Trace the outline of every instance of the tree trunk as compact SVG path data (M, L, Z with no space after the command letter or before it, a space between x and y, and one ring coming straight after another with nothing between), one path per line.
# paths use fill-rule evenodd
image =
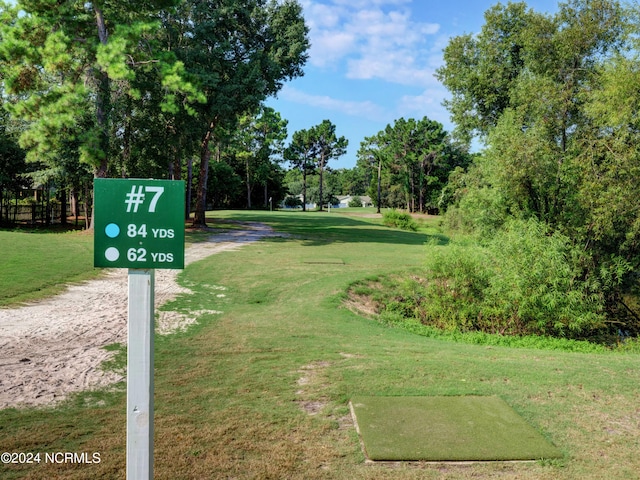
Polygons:
M307 211L306 210L306 202L307 204L306 195L306 189L307 183L306 178L307 176L306 169L303 165L303 212Z
M175 153L176 147L174 146L172 150L174 151L174 154L172 159L168 162L168 166L167 179L170 180L175 180Z
M127 96L126 107L126 112L124 115L125 120L124 123L123 142L122 151L122 161L121 176L124 180L128 175L127 169L131 167L131 144L132 128L131 123L132 111L131 98Z
M211 122L201 144L201 159L199 173L198 185L196 195L196 206L193 223L193 227L206 228L206 211L207 189L209 162L211 156L210 143L213 135L213 131L215 126L214 122Z
M193 175L193 159L190 155L187 161L187 182L186 187L185 210L185 219L188 220L190 219L191 207L192 187Z
M96 110L97 122L100 129L100 144L101 156L95 171L95 177L99 178L103 178L107 176L108 159L108 147L109 143L108 132L108 121L110 106L110 80L108 75L104 70L99 70L96 74L96 79L98 83L98 90L96 98ZM106 45L108 40L108 34L104 17L102 12L98 7L94 5L99 40L101 44ZM93 221L90 227L93 228Z
M79 195L76 186L72 187L71 198L71 212L72 214L75 218L75 224L76 228L78 226L79 216Z
M424 213L425 206L424 193L424 173L422 167L421 169L419 179L419 192L418 209L420 213Z
M416 202L415 181L413 174L412 173L411 182L411 200L410 213L413 213L417 211Z
M50 185L48 180L44 187L45 191L43 197L44 202L45 202L44 206L45 224L46 226L50 226L52 218L52 209L50 195Z
M250 171L249 158L247 157L245 161L246 175L247 197L247 209L251 209L252 208L251 201L251 192L252 190L250 180Z
M382 160L380 157L378 160L378 168L377 189L377 213L380 214L381 212L381 172Z
M93 196L94 189L92 187L90 195L88 187L85 187L85 196L84 200L85 210L85 217L86 229L90 230L94 230L95 212L94 208L91 209L90 221L87 217L88 213L88 201L89 195Z
M85 190L83 206L84 206L85 226L86 229L90 229L93 228L94 215L93 212L96 209L92 209L91 218L91 223L89 223L89 212L88 214L89 208L89 189L87 185L85 185ZM93 189L90 190L93 191Z
M99 70L95 75L98 85L98 89L96 99L96 115L98 126L100 130L100 157L95 169L94 174L94 178L103 178L107 177L109 141L108 132L108 121L110 106L110 80L108 75L104 70ZM99 40L101 44L106 45L108 39L108 35L105 20L102 12L98 7L94 5ZM94 209L92 209L90 222L87 228L92 231L94 227ZM89 198L85 198L85 204L86 206ZM85 211L85 216L89 213Z
M416 212L415 211L415 182L414 173L413 169L411 169L410 174L410 204L409 209L410 213Z
M60 198L60 206L61 210L60 217L60 221L62 225L66 225L67 223L67 190L68 189L65 188L61 189Z
M436 153L432 152L425 158L421 174L424 178L424 187L420 187L425 192L420 194L423 195L423 203L427 203L426 202L427 195L429 192L429 177L434 167L436 157ZM422 213L428 213L425 204L422 204Z
M319 199L320 211L323 211L323 181L324 159L324 154L320 154L322 155L321 157L319 173Z

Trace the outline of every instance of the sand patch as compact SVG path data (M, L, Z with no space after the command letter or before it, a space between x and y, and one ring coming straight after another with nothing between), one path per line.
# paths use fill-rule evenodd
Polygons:
M102 347L115 343L127 343L127 317L128 277L126 269L108 270L102 278L71 286L61 294L39 302L18 308L0 309L0 407L49 405L74 392L104 387L123 380L122 375L102 370L99 366L115 354ZM211 311L200 311L184 314L173 312L158 312L157 308L181 294L187 294L192 291L177 284L178 270L156 270L155 287L155 303L158 320L158 333L167 334L185 328L204 313L222 313ZM245 224L246 229L213 235L207 241L187 246L185 253L185 265L223 251L233 250L267 236L280 236L265 224Z

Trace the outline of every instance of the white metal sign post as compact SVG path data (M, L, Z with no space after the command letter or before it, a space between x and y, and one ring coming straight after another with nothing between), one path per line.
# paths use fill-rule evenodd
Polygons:
M184 181L122 179L94 179L94 192L95 229L94 234L94 267L128 268L128 338L127 361L127 435L126 480L153 480L154 392L154 294L155 268L174 269L184 268Z
M154 357L154 284L155 270L128 269L128 339L127 362L127 431L126 476L127 480L153 479L153 444L154 384L153 379Z

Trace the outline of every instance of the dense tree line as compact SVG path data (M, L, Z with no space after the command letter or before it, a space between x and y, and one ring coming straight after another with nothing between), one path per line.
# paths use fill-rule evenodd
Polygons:
M479 264L496 266L505 284L501 284L499 277L491 274L469 289L478 304L486 304L487 309L473 314L485 319L500 316L500 321L514 325L528 325L531 331L567 335L584 335L607 331L623 335L640 333L640 311L637 299L640 251L640 125L637 113L640 102L640 59L637 52L637 20L632 11L614 0L572 0L560 4L556 15L541 14L520 3L499 4L487 11L481 33L453 38L444 51L445 64L437 74L453 95L447 103L461 139L480 138L487 148L466 171L455 170L446 189L447 215L451 225L475 234L488 249L484 261L469 259L469 265L479 276ZM516 283L533 270L541 274L516 294ZM497 255L498 251L509 251L516 260ZM447 276L438 266L439 275Z
M438 212L442 194L450 172L455 168L467 166L471 158L464 146L453 141L441 124L425 117L420 120L400 118L380 132L363 140L357 153L358 161L352 169L332 169L328 162L344 154L348 140L337 136L335 126L327 119L320 124L294 133L291 142L283 154L293 168L287 173L286 180L289 196L300 196L303 210L307 203L315 203L320 210L325 203L337 203L337 195L369 195L380 213L380 207L405 209L410 212Z
M0 7L0 74L2 81L2 163L0 181L5 201L22 187L56 185L60 200L70 195L88 211L93 177L145 177L187 180L186 216L195 209L194 225L205 224L204 210L213 207L263 207L279 203L287 194L306 193L307 175L312 185L309 197L320 206L342 194L371 194L378 206L404 207L413 211L434 209L449 167L463 163L440 125L428 120L398 120L393 128L388 127L386 147L369 145L362 149L381 149L377 158L385 157L377 171L365 152L352 173L334 172L330 162L344 154L348 143L330 120L294 134L289 145L283 145L287 135L286 120L263 104L265 99L278 91L284 81L302 75L308 46L307 31L300 6L296 1L250 0L153 0L135 9L107 2L66 2L53 9L47 0L26 0ZM295 181L285 182L285 162L302 175L302 189L298 193ZM359 177L347 186L342 177L349 175ZM376 178L382 187L372 190Z
M6 123L10 123L32 169L40 172L40 179L54 179L61 189L86 187L93 177L118 176L140 176L162 178L187 178L190 187L194 165L196 212L194 224L204 225L210 157L213 153L239 139L230 140L243 116L256 114L264 100L277 92L285 81L301 75L308 47L307 30L300 5L294 0L277 1L271 0L153 0L134 5L100 1L51 3L45 0L24 0L0 7L0 69L3 103L10 115ZM244 160L245 173L252 185L256 180Z
M380 207L403 208L410 212L438 212L441 194L450 173L454 168L467 166L470 159L466 147L453 141L440 123L425 118L420 120L400 118L375 135L364 139L358 152L358 166L371 172L372 183L368 191L380 211Z
M289 80L302 75L309 43L301 5L295 0L149 0L132 6L99 0L94 2L23 0L0 6L0 215L10 200L25 186L56 185L62 201L69 196L88 211L93 177L150 177L188 180L186 215L195 210L194 225L205 225L205 211L212 207L269 207L289 195L298 195L321 206L342 194L370 195L377 207L403 208L409 212L446 212L447 224L477 238L480 250L451 250L453 257L435 254L430 261L432 318L453 318L466 328L579 336L613 331L623 335L640 333L639 270L640 263L640 66L637 11L614 0L568 0L552 15L535 12L523 2L498 4L487 11L481 32L452 38L444 51L444 64L435 74L452 95L445 103L457 128L451 135L431 119L401 118L361 142L354 169L332 169L332 161L345 153L348 143L330 120L293 133L287 146L287 121L263 103ZM474 138L486 147L480 154L469 155L467 147Z

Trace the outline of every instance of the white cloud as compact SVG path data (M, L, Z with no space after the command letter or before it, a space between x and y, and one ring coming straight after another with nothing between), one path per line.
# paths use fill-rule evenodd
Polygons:
M309 1L302 2L305 15L305 19L310 28L333 28L339 23L340 19L344 14L343 10L331 5L320 4Z
M303 4L305 11L305 17L310 28L311 47L309 60L312 65L322 68L346 68L346 78L359 79L378 79L406 85L430 86L436 83L433 77L433 67L439 60L429 43L436 43L439 24L413 21L410 10L406 6L412 0L334 0L330 3L321 3L317 0L305 0Z
M381 119L385 118L385 113L382 107L370 101L353 101L336 99L325 95L315 95L306 93L292 87L285 85L279 93L278 97L288 101L317 108L340 112L347 115L371 119Z
M382 5L400 5L410 3L413 1L411 0L333 0L333 3L337 5L344 5L348 6L352 8L362 8L373 5L381 6Z
M434 84L433 70L425 66L423 67L416 66L416 61L411 55L404 52L385 52L381 54L348 61L348 67L347 78L354 79L372 79L377 78L401 85L414 86L424 86Z
M322 52L321 56L312 54L313 62L316 66L323 67L329 66L339 59L345 56L353 49L356 39L353 34L347 32L333 31L327 30L319 33L314 39L311 48L312 52Z
M396 117L419 118L426 116L430 119L440 122L447 128L451 125L448 111L442 105L442 101L447 97L448 93L444 87L432 88L427 89L418 95L405 95L400 98L396 107Z

